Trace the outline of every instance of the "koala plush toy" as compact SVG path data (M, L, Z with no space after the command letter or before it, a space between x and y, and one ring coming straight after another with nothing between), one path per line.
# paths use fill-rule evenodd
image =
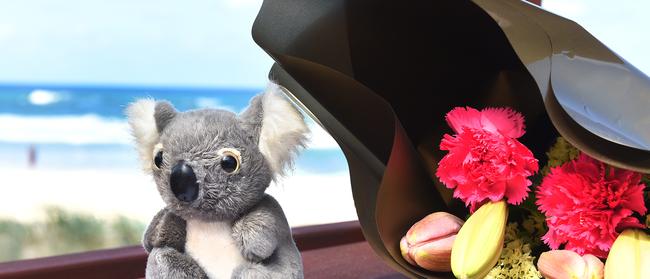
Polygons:
M146 270L146 278L303 278L302 262L285 216L278 202L264 192L271 181L284 174L284 170L291 165L296 154L304 147L309 131L302 116L283 95L279 86L272 83L266 91L252 99L248 108L239 115L225 110L203 109L179 112L168 102L143 99L129 105L126 111L128 119L145 171L151 173L166 206L153 218L144 235L143 246L149 254Z

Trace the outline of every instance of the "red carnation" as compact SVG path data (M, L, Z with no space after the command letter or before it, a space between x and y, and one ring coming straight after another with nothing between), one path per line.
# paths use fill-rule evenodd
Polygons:
M550 174L545 177L537 192L537 203L540 209L546 216L546 220L549 230L542 238L552 249L557 249L566 242L565 249L574 251L582 255L591 254L601 258L605 258L619 232L627 228L644 228L637 219L631 216L634 211L642 215L646 212L643 197L643 193L645 185L641 183L642 174L609 166L582 153L577 158L558 167L552 168Z
M447 114L446 119L449 125L456 134L452 136L446 133L439 147L450 152L439 162L437 173L438 178L449 188L454 189L454 197L459 198L469 205L472 212L487 200L498 201L506 198L508 203L517 204L524 200L528 193L531 182L528 177L538 171L538 164L531 151L515 139L525 134L523 118L519 113L507 108L488 108L481 111L469 108L455 108Z

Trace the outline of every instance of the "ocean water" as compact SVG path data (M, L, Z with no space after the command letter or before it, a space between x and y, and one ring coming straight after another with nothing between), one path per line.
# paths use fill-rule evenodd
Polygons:
M234 89L162 88L127 87L119 88L99 87L49 86L0 86L0 167L29 167L29 149L35 150L36 160L35 168L50 169L138 169L139 165L124 114L125 107L134 100L145 97L168 100L180 111L201 108L217 108L240 112L247 106L250 99L263 89ZM347 171L347 164L343 155L333 139L312 121L308 121L312 130L312 144L297 158L296 169L312 173L331 173Z

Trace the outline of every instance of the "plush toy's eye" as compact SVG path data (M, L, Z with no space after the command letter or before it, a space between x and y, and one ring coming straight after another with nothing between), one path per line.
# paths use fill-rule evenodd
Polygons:
M239 170L241 157L238 151L234 149L226 148L228 149L224 149L220 150L221 158L220 165L223 170L228 173L233 173Z
M157 152L154 158L154 163L157 168L160 169L162 165L163 161L163 151L161 150Z
M227 155L223 157L220 163L223 170L229 173L231 173L237 170L238 168L238 163L235 157L230 155Z
M154 156L153 161L154 165L154 169L159 169L162 167L163 163L163 147L161 143L158 143L158 144L154 146L154 150L153 154Z

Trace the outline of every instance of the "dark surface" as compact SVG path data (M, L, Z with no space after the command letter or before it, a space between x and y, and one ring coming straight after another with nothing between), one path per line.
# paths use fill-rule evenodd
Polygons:
M366 241L349 244L312 250L302 253L305 272L305 278L328 278L346 279L367 278L380 278L384 279L393 278L407 278L387 266L373 251Z
M301 250L305 262L307 278L394 278L384 276L396 274L376 256L364 240L359 223L356 221L293 228L293 233L297 246ZM146 254L143 248L138 246L128 247L87 252L43 258L10 262L0 264L0 278L22 279L33 278L64 279L87 278L103 279L116 278L140 278L144 276L146 261Z
M134 278L143 277L146 260L146 255L144 249L140 247L126 247L122 248L112 249L58 256L4 263L0 263L0 278L19 278L23 279L32 278L70 279L79 278Z
M365 240L358 221L351 221L349 222L335 223L294 228L292 232L297 245L300 251L305 251L350 243L359 242L364 242Z

